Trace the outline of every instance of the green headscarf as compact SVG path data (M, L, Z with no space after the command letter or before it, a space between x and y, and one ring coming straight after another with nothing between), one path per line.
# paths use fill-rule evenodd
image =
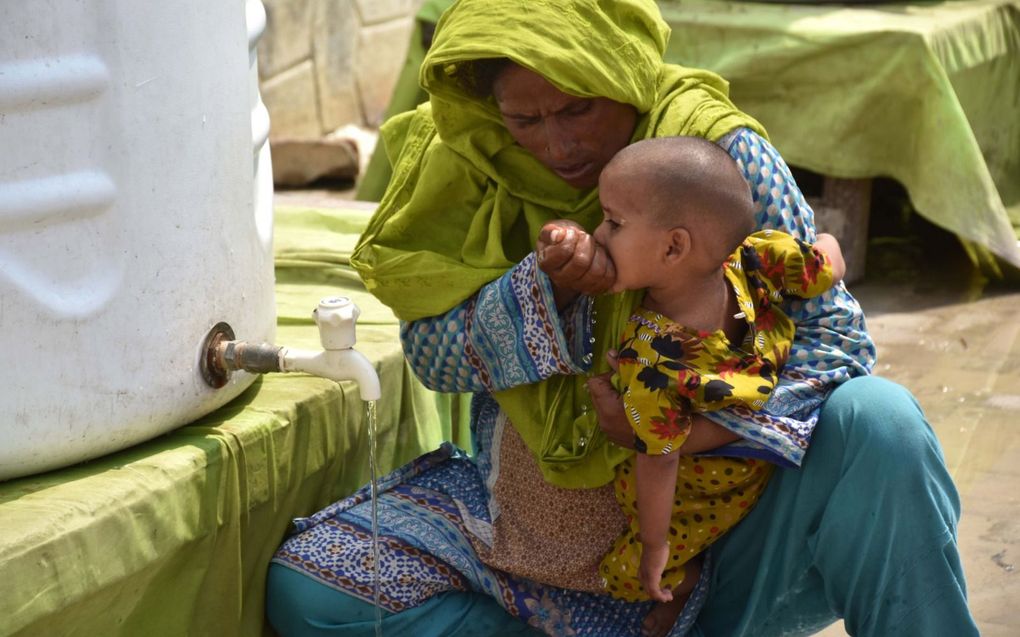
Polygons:
M431 97L430 103L390 120L382 129L382 140L394 166L393 179L351 259L368 288L401 319L410 321L445 313L530 254L543 223L558 218L572 219L591 231L602 220L596 189L575 190L512 140L492 99L473 95L455 79L459 64L487 58L506 58L543 76L564 92L583 97L605 97L635 106L640 114L633 140L665 136L696 135L714 141L737 127L749 127L764 135L763 127L728 101L726 81L711 73L662 63L669 32L653 0L459 0L440 19L433 44L421 68L420 81ZM613 468L631 452L608 443L599 429L581 376L555 376L544 381L494 393L495 398L538 459L547 482L564 487L598 487L613 479ZM639 292L597 297L593 374L605 370L604 352L615 345Z

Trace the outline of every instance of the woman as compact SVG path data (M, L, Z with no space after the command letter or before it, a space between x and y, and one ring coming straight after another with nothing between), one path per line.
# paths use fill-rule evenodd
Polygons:
M612 498L612 469L627 456L625 419L606 379L605 348L616 342L637 294L604 295L616 277L611 262L589 234L601 217L595 185L602 167L626 143L653 136L698 135L727 149L753 188L759 226L780 228L807 241L815 239L811 212L761 126L727 101L725 82L709 73L662 64L668 31L651 0L540 2L461 0L443 15L420 77L432 103L390 121L382 132L395 175L354 257L366 285L402 319L401 337L408 361L426 384L441 391L474 391L472 460L446 447L389 476L381 502L384 632L420 635L578 634L636 635L649 605L616 601L604 596L594 568L624 523ZM784 307L799 327L782 379L763 413L731 408L697 420L681 451L762 458L780 466L756 508L712 550L702 576L671 634L742 635L809 634L842 616L853 635L973 635L955 541L958 500L933 434L909 394L893 384L866 376L875 356L857 303L840 284L817 302L789 302ZM270 619L281 634L373 634L369 520L363 492L298 523L302 532L283 544L269 572L267 605ZM565 232L556 219L576 221L589 232ZM553 247L536 256L532 250L540 234Z

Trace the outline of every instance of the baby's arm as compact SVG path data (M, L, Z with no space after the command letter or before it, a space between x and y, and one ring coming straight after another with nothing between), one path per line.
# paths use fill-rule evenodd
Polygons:
M846 266L838 241L833 235L825 233L819 233L815 242L814 247L826 255L830 263L833 273L833 280L834 284L842 280L845 274Z
M645 591L654 601L667 602L672 600L672 591L661 587L661 577L669 558L668 535L676 486L679 454L675 453L653 455L637 453L635 463L638 518L642 548L639 577Z

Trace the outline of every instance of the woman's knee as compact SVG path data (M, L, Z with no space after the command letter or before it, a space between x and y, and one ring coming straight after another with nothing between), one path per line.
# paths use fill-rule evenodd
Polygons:
M928 460L943 462L941 448L917 401L907 389L889 380L874 376L853 378L836 388L825 402L820 413L817 432L824 438L836 438L845 450L853 454L861 454L877 467L892 469L899 465L909 465Z
M826 463L838 458L842 459L840 471L845 477L851 475L859 487L883 493L883 497L904 502L932 501L940 512L940 516L952 528L959 516L959 496L945 462L940 443L917 402L908 390L893 382L879 377L861 377L849 381L833 391L823 407L809 453L814 452L816 462Z
M374 620L375 613L372 605L323 585L303 574L275 563L271 563L267 572L266 589L266 614L269 621L278 634L299 637L324 637L334 634L354 634L343 630L346 625L369 624Z

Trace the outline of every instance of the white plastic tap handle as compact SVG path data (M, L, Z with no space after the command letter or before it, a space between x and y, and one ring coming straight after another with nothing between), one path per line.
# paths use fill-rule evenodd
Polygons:
M313 315L320 332L320 340L324 349L329 350L350 349L356 344L356 321L360 314L360 310L354 302L348 297L324 297L320 302Z

